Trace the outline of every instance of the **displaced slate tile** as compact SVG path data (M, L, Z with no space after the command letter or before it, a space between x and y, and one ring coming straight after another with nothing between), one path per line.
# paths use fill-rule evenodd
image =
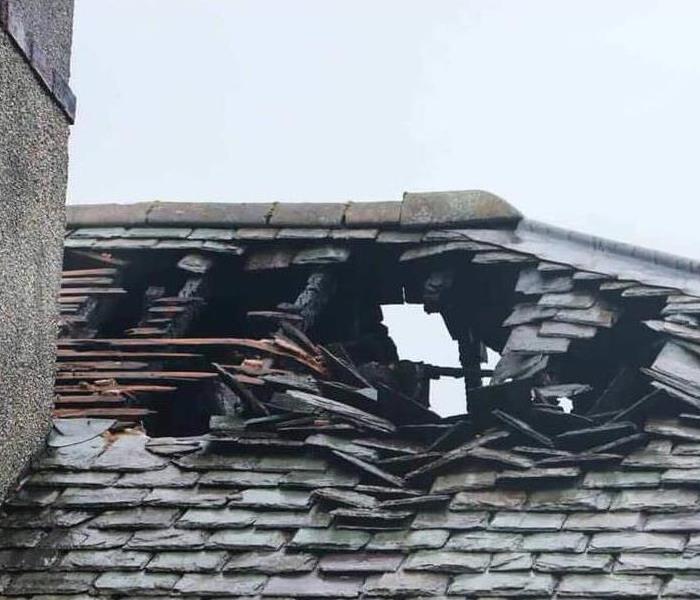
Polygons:
M537 571L552 573L588 573L609 572L614 558L608 554L593 554L551 553L547 552L539 555L535 561L534 568Z
M682 440L694 442L700 442L700 428L684 424L675 419L649 419L645 424L644 429L647 433Z
M328 462L322 458L307 456L264 456L259 459L255 471L272 472L279 472L286 473L292 471L326 471L328 468ZM245 466L240 468L245 471Z
M435 480L431 488L431 493L451 493L466 490L483 489L492 487L495 483L496 479L496 471L469 471L467 472L454 473L439 475Z
M672 491L646 490L625 490L618 493L611 504L611 510L643 510L651 512L668 512L698 508L700 504L700 492L684 489L676 489Z
M354 491L331 488L321 488L316 490L312 493L313 497L325 503L331 504L335 506L346 506L360 508L373 508L377 506L378 502L376 498L372 496Z
M442 550L426 550L412 553L407 559L403 567L404 571L430 571L448 573L479 572L485 571L489 564L491 559L491 555L486 553L472 553L456 551Z
M460 575L455 578L448 591L449 594L458 594L470 596L477 595L492 597L496 596L535 597L550 597L556 584L554 579L551 575L516 572L510 573L500 572L498 573L470 574Z
M56 490L31 488L25 488L7 498L6 505L13 507L45 507L54 503L59 496L60 492Z
M191 552L183 552L176 551L172 552L158 552L149 563L146 570L153 572L187 572L196 573L217 571L226 560L228 556L226 552L201 551Z
M0 572L21 571L48 570L56 564L61 556L59 552L52 550L31 549L21 550L4 550L0 551Z
M524 504L527 497L526 493L522 491L512 490L490 490L488 491L478 491L460 492L455 495L450 505L450 510L458 511L461 510L480 510L503 509L515 510L519 508Z
M170 591L177 582L180 576L176 574L133 572L115 572L104 573L98 577L94 584L96 589L101 592L107 592L122 595L138 593L142 593L149 594Z
M311 497L309 493L305 491L287 490L258 488L251 488L242 491L239 497L235 497L229 505L244 508L251 508L267 510L293 510L304 509L308 507L311 501Z
M533 555L529 553L518 552L493 553L491 562L489 566L489 571L522 571L531 569L533 562Z
M104 450L106 443L106 439L100 436L82 443L54 449L50 448L38 459L34 465L38 470L47 469L62 469L72 471L91 470L95 461Z
M247 487L277 487L282 477L280 473L270 473L247 471L210 471L202 475L199 482L201 486L230 487L236 488Z
M444 594L449 580L449 576L430 573L404 572L394 572L370 576L364 584L364 595L368 597L383 596L403 597L408 596L432 596Z
M239 509L224 508L220 509L208 509L190 508L180 518L175 525L177 528L190 529L214 529L241 528L249 526L253 524L257 515L254 511Z
M540 511L558 511L587 510L600 511L605 510L610 506L612 495L606 492L594 490L564 489L555 489L551 490L541 490L533 492L529 495L527 506L527 510Z
M204 471L219 470L258 470L260 459L252 456L234 456L212 453L205 449L195 453L179 458L174 461L180 468L187 470Z
M13 595L54 594L84 593L89 591L98 574L81 572L63 573L46 571L35 573L24 573L13 578L6 588L6 594Z
M173 524L179 513L178 509L156 508L149 508L148 507L128 510L109 511L102 514L90 523L90 527L101 529L142 529L165 528L169 527Z
M497 485L520 487L538 485L564 484L568 481L578 479L581 473L580 469L573 467L551 467L543 468L534 467L529 469L521 471L513 470L505 470L497 474L496 481Z
M113 485L120 477L118 473L90 471L40 471L32 474L25 485L33 487L79 487L98 488L107 487Z
M46 548L70 550L77 549L106 549L119 548L128 542L132 535L132 532L103 531L82 526L84 527L67 529L56 529L50 532L41 542L41 547Z
M266 576L254 575L227 575L195 574L185 574L176 584L173 591L183 594L207 596L234 597L254 595L261 589L266 580Z
M452 534L449 540L445 546L446 549L450 549L474 552L505 552L517 550L521 548L524 536L520 534L486 531L477 531L475 532Z
M346 454L333 449L333 455L361 470L366 474L377 480L400 488L404 486L404 481L399 477L385 471L368 462L359 459L352 455Z
M170 489L158 488L151 491L143 500L143 505L170 507L199 507L206 508L221 507L228 503L230 499L238 496L238 493L231 490L218 490L202 491L195 489L184 488L182 489ZM128 490L129 492L138 490Z
M370 534L362 531L348 530L302 528L298 530L292 539L288 544L288 548L313 551L343 550L350 551L359 550L365 546L370 539Z
M185 471L171 464L162 469L152 471L132 473L127 473L121 476L117 483L117 487L133 487L137 488L146 487L153 488L157 487L168 488L172 488L193 487L199 478L199 473Z
M497 512L490 523L490 527L495 530L550 531L557 531L561 528L567 515L559 513L538 513L516 512Z
M664 597L688 598L699 597L700 595L700 576L696 575L675 575L666 586L664 590Z
M443 507L453 498L449 495L426 494L427 495L395 499L382 501L379 508L386 509L404 510L413 511L419 509L430 509Z
M130 549L157 550L196 550L202 548L206 541L207 536L204 532L187 530L167 529L169 530L147 530L136 532L131 539L126 547Z
M320 577L314 574L296 576L274 576L270 578L262 592L262 596L297 597L308 598L312 597L343 598L353 598L358 596L362 587L363 579L353 578Z
M93 462L92 468L96 470L128 472L156 470L164 468L170 463L167 459L148 452L145 447L148 438L143 435L132 435L122 434L106 447L105 451Z
M274 574L311 572L317 564L318 558L310 554L300 553L286 553L282 551L276 552L249 552L233 555L223 568L223 572L250 573Z
M87 550L74 550L67 553L60 562L59 570L109 571L112 570L142 570L151 558L151 554L146 552L132 551L120 550L107 550L103 551Z
M139 506L144 500L148 494L148 490L131 489L121 490L116 494L114 490L107 488L101 489L69 488L64 491L55 503L56 506L74 508L127 508Z
M642 450L628 455L622 460L621 465L626 468L647 470L650 469L700 469L700 456L675 455L658 452L651 452L647 450Z
M455 512L444 510L439 511L423 511L418 513L411 524L411 529L430 529L441 528L451 530L461 530L484 529L488 524L489 513L485 512Z
M614 597L618 598L631 597L656 597L660 590L663 581L656 576L602 575L575 575L564 575L557 589L559 596L588 597Z
M261 531L250 528L244 529L230 530L219 530L212 534L207 543L207 547L236 550L277 550L287 541L283 532L268 530Z
M569 514L562 528L566 530L585 531L620 531L635 530L640 528L643 518L640 513L632 512L600 512L596 513L583 512Z
M615 567L615 572L626 573L635 573L656 574L665 575L685 571L700 571L700 556L696 554L683 554L621 553Z
M646 531L672 532L677 531L677 532L700 531L700 512L685 512L681 513L655 514L648 516L643 528Z
M380 550L384 551L401 550L435 549L443 547L449 536L448 530L434 529L388 532L382 532L374 534L371 541L367 545L367 550Z
M589 544L589 552L682 552L685 545L685 536L669 534L640 532L608 532L594 534Z
M572 552L576 553L585 551L588 540L587 536L580 533L566 532L557 532L553 533L538 533L525 536L521 549L532 552Z
M319 571L326 573L346 574L357 573L382 573L396 571L404 559L404 555L399 553L386 553L366 552L358 553L354 552L352 553L345 553L329 554L322 557L319 563Z
M330 525L332 518L329 512L313 509L309 511L270 511L259 513L255 521L256 528L261 529L267 528L276 529L317 528L324 528Z
M581 487L588 488L618 488L622 489L631 488L654 488L658 487L661 477L660 473L653 471L591 471L586 474Z
M301 471L294 471L282 476L280 483L280 487L284 488L301 489L312 489L329 487L346 488L350 488L354 487L359 483L360 479L357 474L331 469L325 472L312 473Z
M39 530L0 530L0 548L6 549L19 548L31 548L37 546L44 536L44 532Z

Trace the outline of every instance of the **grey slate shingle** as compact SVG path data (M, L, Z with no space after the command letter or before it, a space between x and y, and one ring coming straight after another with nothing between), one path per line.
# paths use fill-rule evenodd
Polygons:
M528 572L514 572L512 573L489 573L461 575L455 577L448 590L448 594L460 594L470 596L495 596L536 597L550 596L555 586L555 580L552 576L545 574L532 574Z

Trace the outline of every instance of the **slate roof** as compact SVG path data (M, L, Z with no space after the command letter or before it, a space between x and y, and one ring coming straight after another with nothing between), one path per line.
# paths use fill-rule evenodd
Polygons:
M320 205L284 205L212 206L148 204L122 208L74 208L69 215L61 299L63 329L57 352L56 421L47 449L4 507L0 543L0 591L10 597L51 595L377 598L381 597L688 598L700 596L700 343L698 266L694 262L533 223L501 200L481 191L407 195L401 203ZM460 369L401 360L381 320L381 305L406 301L441 315L460 352ZM429 407L430 380L443 376L464 378L467 413L443 419ZM501 355L493 371L482 367L485 345Z

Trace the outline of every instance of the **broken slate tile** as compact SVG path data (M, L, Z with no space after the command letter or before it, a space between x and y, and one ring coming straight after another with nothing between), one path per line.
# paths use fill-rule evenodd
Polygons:
M128 542L132 535L131 532L97 530L87 527L78 527L80 528L62 529L55 529L49 533L41 542L41 547L46 548L70 550L77 549L109 549L121 547Z
M158 470L123 474L117 483L117 487L133 487L137 488L146 487L179 488L193 487L199 478L199 473L192 471L185 471L172 464L164 468Z
M281 475L280 487L294 489L311 489L331 487L340 488L354 488L359 482L361 478L356 474L333 469L323 472L315 472L311 473L302 471L294 471L282 476Z
M402 571L370 576L364 584L364 595L368 597L383 596L397 596L401 597L412 596L434 596L444 594L449 580L449 576L432 573L400 572Z
M81 571L107 571L114 570L127 571L142 570L151 558L151 554L146 552L130 551L119 549L102 551L88 550L74 550L67 553L62 559L58 570Z
M520 534L500 532L484 531L477 531L475 532L452 534L449 540L445 546L446 549L460 550L472 552L505 552L519 550L522 545L524 536Z
M522 552L505 552L493 554L489 568L490 571L522 571L531 569L533 562L533 554Z
M78 594L90 591L97 574L80 572L70 573L64 573L45 571L36 573L25 573L15 576L7 586L5 591L9 595L63 594Z
M525 502L527 495L525 492L516 490L491 490L487 491L476 491L460 492L455 495L451 503L449 508L454 511L467 510L481 510L504 509L515 510L521 507Z
M104 573L97 578L94 585L97 590L104 593L111 593L117 595L123 595L140 593L149 594L167 592L171 590L180 577L178 574L153 573L137 572L115 572Z
M556 531L562 528L566 515L561 513L537 513L515 512L503 512L496 513L491 522L490 527L495 530L534 531Z
M352 553L345 553L329 554L321 558L319 565L319 570L324 573L346 574L359 573L382 573L395 571L404 560L403 554L397 553L388 553L366 552L359 553L354 552Z
M241 509L223 508L219 509L209 509L191 508L184 513L177 522L175 527L185 529L214 529L241 528L249 526L253 524L256 518L257 514L253 511Z
M655 471L591 471L586 474L581 487L588 488L616 488L620 489L633 488L654 488L658 487L662 475Z
M169 527L173 524L179 513L178 509L160 508L151 508L147 507L127 510L109 511L102 514L90 523L90 527L101 529L152 529L165 528Z
M567 532L556 532L554 533L537 533L525 536L522 545L522 549L531 552L572 552L576 553L585 551L588 541L587 536L581 533Z
M552 576L544 574L532 574L528 572L499 573L471 574L459 575L453 581L448 591L449 594L457 594L471 596L477 595L482 596L504 596L529 597L551 597L556 582Z
M677 532L700 531L700 512L683 512L681 513L653 514L648 516L643 527L645 531L661 531Z
M607 532L594 534L590 540L588 552L682 552L685 545L685 536L672 534L639 532Z
M55 503L55 506L73 508L129 508L139 506L148 494L148 490L132 489L128 489L122 490L117 493L113 490L108 488L98 489L76 488L68 488L61 495Z
M700 555L684 553L685 554L633 553L621 553L615 566L615 571L621 573L637 573L667 575L673 573L673 574L685 571L700 571Z
M468 472L452 473L437 476L431 488L431 493L439 494L442 493L451 493L465 490L469 490L489 488L495 484L496 478L496 471L466 471Z
M664 596L678 598L688 598L697 597L700 589L700 576L696 575L675 575L668 583L664 590Z
M583 553L579 554L565 553L554 553L546 552L539 555L535 561L534 568L537 571L552 573L588 573L609 572L614 561L612 556L608 554L595 554Z
M435 549L443 547L449 536L448 530L434 529L426 529L421 530L388 532L382 532L374 534L371 541L367 545L367 550L380 550L384 551L403 550Z
M172 529L165 530L147 530L136 532L131 539L126 547L130 549L153 550L197 550L204 546L206 539L206 533L199 531L182 530Z
M212 534L207 543L207 547L235 550L277 550L284 544L286 540L285 536L282 532L269 530L261 531L251 528L233 530L219 530Z
M700 492L686 489L675 489L671 492L655 490L623 490L616 495L611 506L611 510L643 510L651 512L664 512L688 510L700 507Z
M607 512L579 512L568 515L563 526L563 530L586 531L622 531L635 530L639 529L643 520L642 515L636 512Z
M227 487L237 488L248 487L277 487L282 478L282 474L250 471L230 471L210 471L202 475L199 481L201 486Z
M167 459L148 452L145 447L148 438L143 435L122 434L109 444L101 455L92 462L92 468L96 470L128 472L156 470L164 468L170 463Z
M33 473L25 485L33 487L82 487L99 488L111 486L119 479L120 475L117 473L90 471L40 471Z
M189 552L184 552L177 551L173 552L160 552L154 556L152 560L148 563L147 571L154 572L187 572L196 573L217 571L226 560L228 556L226 552L201 551Z
M649 419L643 427L646 432L654 435L668 437L673 439L682 440L693 442L700 442L700 428L685 424L675 419Z
M0 572L47 570L53 567L60 559L60 553L54 550L29 549L21 550L15 549L13 550L4 550L0 551Z
M21 548L32 548L38 545L44 536L44 532L39 530L0 530L0 548L4 549Z
M231 498L236 498L239 494L232 490L216 490L202 491L195 489L186 488L180 489L172 489L158 488L151 491L143 500L143 504L148 506L181 507L185 508L190 507L210 508L223 506L228 503ZM138 490L128 490L129 492Z
M44 511L29 510L13 511L0 519L0 528L15 529L27 528L30 529L42 529L56 527L73 527L93 518L94 513L85 511L71 510L59 510L52 509Z
M296 549L312 551L321 551L340 550L353 551L358 550L364 547L370 539L370 534L365 532L352 530L318 529L303 528L298 530L287 546L291 549Z
M404 563L403 570L408 571L429 571L447 573L479 572L485 571L489 564L491 559L491 555L487 553L472 553L456 551L442 550L424 550L410 554Z
M251 488L242 491L239 496L232 499L230 505L235 507L260 509L269 510L293 510L304 509L308 507L311 501L310 494L306 491L287 490L258 488Z
M375 497L349 490L344 490L333 488L321 488L313 491L311 496L325 503L335 506L344 506L360 508L373 508L377 506L378 502Z
M33 488L24 488L17 493L9 497L6 502L7 506L18 507L45 507L54 503L59 496L60 492L56 490Z
M277 552L248 552L233 555L223 569L224 572L241 573L280 574L287 573L302 573L312 571L316 565L318 560L314 555L303 553L287 553L282 550Z
M411 529L431 529L440 528L453 531L458 530L466 530L483 529L488 525L489 513L483 511L457 512L442 510L440 511L423 511L418 513L411 524Z
M612 495L606 492L596 490L564 489L554 489L550 490L541 490L532 492L529 496L527 506L527 510L542 511L601 510L605 510L610 506Z
M657 597L663 582L659 577L651 576L609 575L565 574L557 588L559 596L566 597Z
M516 470L505 470L496 474L496 481L499 486L509 486L518 487L539 485L546 486L553 484L564 484L568 481L575 480L580 476L581 470L575 467L551 467L543 468L534 467L529 469L520 471Z
M262 592L262 596L297 597L311 598L315 597L334 598L353 598L358 596L362 587L363 580L358 578L351 578L321 577L315 574L294 576L274 576L270 578Z

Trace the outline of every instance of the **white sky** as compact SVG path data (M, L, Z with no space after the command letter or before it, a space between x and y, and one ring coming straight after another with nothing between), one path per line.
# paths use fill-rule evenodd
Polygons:
M485 188L505 198L531 218L700 259L697 231L700 214L700 176L698 166L700 83L700 2L673 0L276 0L76 0L72 86L79 97L79 111L71 142L70 203L150 200L217 201L286 201L399 200L403 191ZM416 336L415 318L390 314L390 324L412 324L400 346L408 357L454 364L455 348L429 338L439 328L423 325ZM452 392L446 391L440 410L457 410Z

